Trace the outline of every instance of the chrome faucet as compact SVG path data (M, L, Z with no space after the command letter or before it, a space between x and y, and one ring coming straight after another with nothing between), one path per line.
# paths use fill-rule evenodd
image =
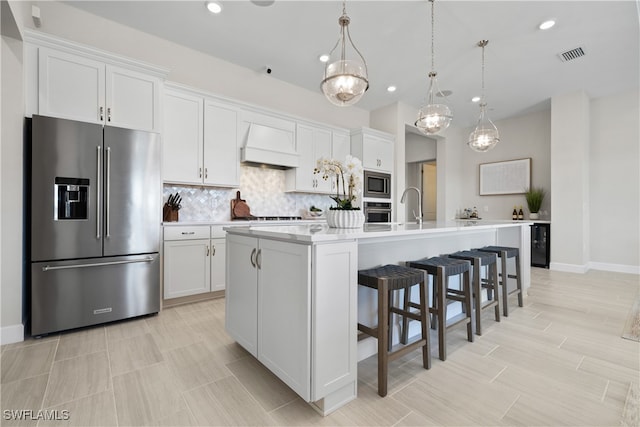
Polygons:
M415 218L417 224L422 224L423 217L422 210L422 199L420 190L416 187L409 187L404 190L400 202L404 204L406 196L409 190L414 190L417 192L418 198L418 214L416 217L415 211L414 209L413 214Z

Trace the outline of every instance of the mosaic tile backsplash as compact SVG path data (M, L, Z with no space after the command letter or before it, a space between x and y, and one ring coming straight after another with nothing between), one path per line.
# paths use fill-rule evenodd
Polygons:
M313 205L326 211L334 202L326 195L318 195L299 193L285 193L285 171L281 170L247 166L241 166L240 189L234 189L194 186L182 186L165 184L163 191L163 200L166 201L169 195L178 192L182 197L181 207L179 215L180 221L230 221L230 200L235 199L237 190L241 190L241 198L245 200L251 209L251 214L255 216L301 216Z

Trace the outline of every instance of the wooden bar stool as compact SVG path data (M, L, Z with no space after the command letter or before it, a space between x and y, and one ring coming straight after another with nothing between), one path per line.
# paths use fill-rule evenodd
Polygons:
M473 274L472 285L474 302L475 318L475 330L477 335L482 335L481 320L481 310L492 307L494 307L495 315L495 319L498 323L500 319L497 262L497 254L489 252L484 252L476 250L468 250L447 255L452 258L470 261L473 268ZM482 305L482 287L487 289L488 302ZM481 274L482 267L486 267L485 279L482 281Z
M521 277L519 253L519 248L500 246L487 246L479 249L479 251L495 253L500 258L501 262L500 284L502 285L502 295L503 315L508 318L508 296L517 293L518 297L518 304L521 308L523 305L523 299ZM515 262L515 275L507 275L507 262L509 258L514 258ZM509 292L507 287L508 279L516 279L516 287L513 291Z
M422 346L423 364L424 369L430 369L431 365L427 289L424 271L397 265L387 265L379 267L358 271L358 284L377 290L378 300L378 327L372 328L358 323L358 330L378 339L378 394L383 397L387 394L388 363ZM421 322L421 339L392 351L392 340L391 313L417 320ZM409 293L410 288L416 284L420 287L420 311L416 313L401 309L393 306L393 292L403 289L405 293Z
M433 284L433 306L429 310L434 316L433 323L438 325L439 357L442 361L446 360L446 330L462 322L467 323L467 337L470 342L474 341L472 310L472 293L470 287L470 263L467 261L444 257L434 257L408 262L409 267L425 270L427 274L434 277ZM463 306L463 313L447 321L447 310L448 300L461 302ZM463 275L461 290L449 288L449 276ZM413 305L405 299L405 303L409 306Z

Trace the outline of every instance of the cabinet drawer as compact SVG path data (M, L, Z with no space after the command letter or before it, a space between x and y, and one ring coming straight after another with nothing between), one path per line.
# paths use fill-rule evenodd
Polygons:
M168 227L164 227L164 241L177 240L210 239L210 226L170 226Z
M211 226L211 238L222 238L226 237L226 231L222 228L226 226Z

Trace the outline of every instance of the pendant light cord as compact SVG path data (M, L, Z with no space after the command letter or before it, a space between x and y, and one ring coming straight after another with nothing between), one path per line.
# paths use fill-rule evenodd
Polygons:
M434 8L435 0L429 0L431 3L431 70L433 74L435 71L435 58L434 37L434 21L435 23L434 16Z

